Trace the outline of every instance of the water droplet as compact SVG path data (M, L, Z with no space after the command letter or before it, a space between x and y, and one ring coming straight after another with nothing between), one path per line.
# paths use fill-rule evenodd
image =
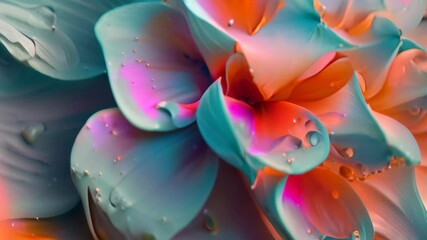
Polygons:
M297 123L297 119L295 118L293 118L292 122L295 123Z
M99 176L102 176L104 174L101 172L99 172Z
M416 116L417 116L421 113L422 109L419 107L415 107L408 110L408 111L411 115Z
M138 63L142 63L142 60L140 59L136 59L134 60Z
M351 148L346 148L344 151L345 156L350 157L348 158L352 158L354 156L354 152L353 148L349 147Z
M156 240L156 239L152 234L148 233L143 233L141 238L143 239L141 240Z
M287 159L287 163L291 164L295 162L295 159L292 157Z
M333 190L331 193L333 199L339 199L340 195L338 191L337 190Z
M203 225L209 232L214 233L217 231L217 228L213 219L209 214L206 214L204 217Z
M115 159L116 161L120 161L122 159L120 155L117 155Z
M355 179L355 172L352 168L345 166L340 166L339 171L340 175L347 179L347 180L352 181Z
M95 192L98 193L100 192L100 189L99 188L95 188Z
M113 130L111 130L110 133L111 135L116 136L118 134L117 131Z
M88 170L84 170L83 173L85 175L89 175L89 171Z
M13 221L11 224L11 227L15 227L15 223Z
M231 18L231 20L230 18L227 24L228 27L231 27L234 23L234 19Z
M360 234L358 230L357 230L353 231L353 232L351 236L351 240L359 240L360 238Z
M51 28L52 31L55 31L56 30L56 26L54 25L52 25Z
M341 48L345 46L343 44L339 44L340 49Z
M309 234L309 236L312 232L312 231L309 227L307 230L307 234Z
M36 217L36 220L39 220L39 217Z
M134 40L136 41L140 40L140 37L137 36L137 38L136 36Z
M282 155L282 157L286 158L287 156L287 154L285 153L280 154Z
M150 67L150 64L147 62L145 65L147 68Z
M154 85L152 85L152 89L156 89L156 86Z
M21 135L24 140L29 144L34 144L46 130L46 126L42 123L35 122L35 123L27 123L21 131Z
M309 142L312 146L315 146L319 144L321 140L321 134L319 132L315 131L311 131L307 133L306 137Z
M164 215L162 218L162 223L166 223L167 221L167 219Z

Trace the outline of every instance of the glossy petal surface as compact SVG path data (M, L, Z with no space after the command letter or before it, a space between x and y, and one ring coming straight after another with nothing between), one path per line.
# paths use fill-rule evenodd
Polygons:
M27 0L18 1L4 0L0 2L0 41L15 58L27 64L36 70L51 77L65 80L86 79L103 73L105 66L100 48L93 32L93 28L100 15L114 7L131 2L131 0L117 0L95 1L86 2L81 0L59 1L41 0L37 1Z
M329 151L329 141L326 130L316 117L305 109L288 102L271 102L259 103L252 106L246 103L223 95L220 79L210 87L202 98L197 114L197 122L202 134L209 145L218 155L231 164L245 172L252 181L254 180L254 171L267 166L292 174L296 174L308 171L322 162L326 157ZM281 122L281 124L274 123Z
M282 178L275 173L267 170L263 171L260 175L261 180L255 188L255 194L262 202L263 206L269 210L270 216L287 237L294 239L304 238L305 239L317 239L325 237L336 239L350 239L357 234L362 239L373 239L373 230L368 213L360 199L348 183L342 178L329 170L321 168L317 168L300 175L292 175Z
M351 149L352 154L345 155L342 159L347 164L360 168L361 163L368 171L381 169L386 167L392 155L405 158L408 162L419 162L419 151L411 151L415 148L410 144L406 145L410 149L405 149L400 143L393 140L393 136L388 136L385 128L393 126L393 129L404 132L405 140L407 143L413 142L413 138L407 129L390 119L391 123L383 127L374 117L368 107L362 95L356 76L343 88L336 93L327 98L317 101L298 103L315 113L329 131L331 142L335 147L342 150ZM403 141L401 135L399 140ZM407 154L408 150L412 154Z
M427 233L427 214L418 193L417 186L415 180L414 167L401 167L388 170L382 173L373 175L363 182L355 182L353 186L367 208L376 232L388 239L422 239Z
M68 212L59 216L48 218L18 219L4 220L0 222L1 236L10 240L21 240L32 239L49 240L54 239L69 240L73 240L77 239L82 240L92 240L92 238L87 223L84 218L84 212L81 205Z
M276 91L280 90L284 91L288 85L300 75L323 54L334 50L347 48L351 46L341 39L326 26L320 22L320 18L313 8L312 1L302 1L289 0L284 4L279 1L267 1L264 7L256 7L264 1L245 1L245 8L247 12L238 10L230 5L218 4L214 1L200 0L196 1L184 1L189 11L189 25L199 47L209 66L214 77L219 77L224 71L223 67L228 56L237 51L245 55L252 70L255 84L259 87L264 96L267 100L274 95ZM246 16L245 21L239 15ZM204 28L208 24L212 25L208 28ZM293 60L298 55L298 61ZM248 27L254 30L247 31ZM260 24L254 25L253 21Z
M129 121L136 126L145 130L152 130L165 131L186 126L194 122L197 102L211 81L199 54L193 42L184 17L177 11L160 3L138 3L116 9L103 16L96 27L97 35L102 45L108 66L108 71L114 95L121 110Z
M198 215L185 229L173 238L177 240L196 239L277 239L277 236L270 232L265 222L265 217L258 208L243 181L242 175L235 169L230 166L223 163L219 167L218 178L212 192L202 211Z
M88 220L93 234L101 238L108 236L115 238L142 238L150 236L159 239L168 239L185 227L197 214L208 197L214 184L217 173L217 158L204 143L195 125L169 133L157 133L143 132L131 125L117 109L110 109L99 112L90 118L78 136L72 151L72 160L71 164L75 182L81 196Z
M0 177L11 205L8 218L21 218L48 217L60 214L72 208L78 201L78 195L73 186L69 172L69 157L74 139L88 117L100 109L113 106L113 99L109 91L108 81L105 76L87 81L63 82L48 78L14 61L8 61L7 65L1 65L0 70L5 79L1 78L2 86L0 94ZM13 78L9 81L7 77L13 75L20 78Z

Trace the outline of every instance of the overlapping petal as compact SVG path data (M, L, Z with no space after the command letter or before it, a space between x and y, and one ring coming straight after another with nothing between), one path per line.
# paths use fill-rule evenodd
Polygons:
M301 175L291 175L283 177L270 170L265 170L260 173L258 181L254 191L257 198L261 200L262 206L268 210L270 217L283 234L293 239L321 239L325 238L332 239L373 239L373 228L367 211L362 202L352 188L345 180L328 169L321 168L317 168Z
M305 109L289 102L282 101L274 102L263 102L252 105L246 103L224 95L221 85L221 80L217 80L210 87L202 98L197 114L197 123L205 140L214 151L222 158L247 174L252 182L255 178L255 171L268 166L278 170L293 174L306 172L324 161L329 151L329 141L326 130L316 117Z
M51 77L66 80L85 79L99 75L105 71L105 66L100 48L96 40L93 30L95 23L101 14L114 7L131 2L131 0L114 0L83 2L79 0L61 1L38 0L40 1L24 0L20 1L2 0L0 4L0 43L17 59L27 64L36 70Z
M12 240L20 240L33 239L48 240L59 239L70 240L74 239L85 240L92 240L91 235L87 223L84 218L84 213L82 207L80 206L64 214L59 216L48 218L18 219L4 220L0 222L0 236L5 239Z
M97 35L102 45L108 66L108 71L113 92L117 102L121 110L130 122L141 129L150 130L166 131L186 126L194 122L197 102L211 81L208 73L189 32L185 19L178 11L160 3L136 3L113 10L103 16L96 26Z
M63 213L72 208L78 201L78 195L73 186L69 172L69 156L73 142L79 130L89 116L100 109L113 106L113 99L109 91L108 81L105 76L87 81L61 82L47 77L10 59L6 65L0 65L1 78L0 105L0 177L9 202L11 203L6 218L22 218L49 217ZM16 76L9 80L8 76Z
M204 143L195 125L169 133L157 133L143 132L131 125L117 109L109 109L97 113L89 119L86 126L80 132L73 147L71 164L75 182L81 197L93 235L102 238L109 236L117 238L169 239L186 226L196 215L202 207L209 195L216 179L218 159Z
M340 38L324 24L320 22L320 17L314 9L312 1L299 1L291 0L284 3L280 1L245 1L244 6L245 11L240 11L241 8L233 8L233 5L225 4L218 4L214 1L197 0L199 1L184 1L188 10L189 25L197 44L205 58L212 75L216 77L223 75L227 58L236 52L244 53L254 77L254 81L261 91L265 99L269 99L275 92L288 86L321 56L330 51L351 47L352 46Z
M373 223L376 234L389 239L423 239L427 233L427 213L418 193L417 184L415 181L415 170L413 166L407 167L398 167L379 174L372 175L363 182L354 182L352 185L362 200L368 211Z
M318 101L297 102L302 106L316 114L328 130L331 143L343 154L341 159L347 164L353 165L363 172L367 173L383 168L387 166L391 156L402 157L409 163L415 163L420 161L419 156L419 152L410 144L415 142L413 137L406 128L391 119L387 119L387 124L383 126L373 116L362 95L356 75L354 75L353 79L343 88L331 96ZM391 130L386 128L392 127L393 131L401 132L400 141L408 142L408 145L403 145L395 141L395 137L391 135Z
M209 239L213 238L220 239L278 239L278 237L271 228L267 220L254 201L243 181L241 174L235 169L224 163L219 166L218 178L206 204L195 219L181 232L173 238L177 240L196 239Z

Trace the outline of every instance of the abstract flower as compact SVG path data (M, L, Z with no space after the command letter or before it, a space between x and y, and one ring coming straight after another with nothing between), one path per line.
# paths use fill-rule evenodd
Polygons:
M10 67L3 70L7 77L4 99L5 125L15 126L21 112L12 110L26 105L20 101L30 95L33 100L41 91L40 104L34 100L27 113L34 113L20 130L20 141L38 150L36 158L24 149L4 141L4 153L13 160L4 162L6 167L38 174L44 180L52 178L45 193L51 204L31 204L13 205L5 218L51 217L69 211L78 200L66 174L53 171L39 173L29 164L57 158L43 147L58 143L58 135L65 133L73 140L76 134L65 132L63 127L81 128L71 152L71 175L80 197L91 234L96 239L276 239L422 239L427 233L426 193L423 183L427 177L425 166L427 155L425 117L427 72L423 15L427 6L424 0L400 1L258 0L230 1L196 0L142 1L121 6L128 1L111 1L87 4L76 1L42 6L25 1L0 3L0 40L5 47L2 62L23 70L13 74ZM108 89L98 87L103 78L78 82L60 82L53 79L75 80L95 77L103 73L102 48L110 85L117 107L111 104ZM5 189L14 192L5 201L15 202L20 197L19 186L30 188L30 184L16 185L16 174L6 175ZM22 77L35 76L41 82L23 86L17 85ZM54 108L37 114L51 99L59 99ZM95 110L104 109L92 115L83 126L82 116ZM69 104L70 98L78 98L75 112ZM58 125L56 133L48 138L41 137ZM95 32L101 47L97 45L91 29L96 21ZM22 158L25 162L17 168L12 161ZM60 188L70 188L68 195L60 195ZM64 154L70 149L66 147L51 153ZM53 224L70 218L50 218ZM88 14L75 24L69 20ZM32 222L14 220L19 222L31 228ZM83 25L83 34L73 24ZM78 116L75 121L60 116ZM63 101L59 94L70 91ZM92 97L94 88L102 92ZM35 69L27 71L23 63ZM27 202L35 196L27 194Z

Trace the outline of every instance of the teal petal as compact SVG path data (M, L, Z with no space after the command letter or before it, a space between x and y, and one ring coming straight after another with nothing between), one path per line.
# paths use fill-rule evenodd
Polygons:
M363 182L354 182L352 185L355 190L362 200L368 211L373 223L374 227L376 233L388 239L423 239L427 234L427 212L420 198L415 180L415 170L413 166L401 167L391 169L379 174L372 175Z
M427 181L427 167L425 166L416 166L415 169L415 178L419 195L423 203L426 210L427 210L427 189L426 185Z
M260 103L253 106L223 95L221 80L217 80L210 87L202 98L197 113L197 122L204 139L215 152L224 160L243 171L252 182L255 177L255 171L266 166L291 174L297 174L305 172L313 168L325 160L329 151L329 141L326 130L316 117L305 109L288 102L272 102ZM278 121L281 125L275 125Z
M291 175L284 177L267 170L261 172L258 176L259 179L254 189L254 193L256 197L260 202L263 209L270 214L266 215L271 219L276 228L280 230L283 236L292 239L357 239L351 237L358 235L360 239L373 239L374 231L368 213L361 200L345 179L327 169L321 168L317 168L309 172L299 175Z
M324 24L315 10L312 1L302 1L290 0L282 7L281 1L252 1L247 7L256 9L257 4L264 3L265 7L260 7L255 14L249 13L243 18L237 18L244 14L238 7L232 8L224 2L220 3L213 1L184 1L188 10L189 25L199 47L214 77L221 75L224 71L225 62L230 55L235 52L241 52L247 59L253 74L255 83L267 99L274 98L274 94L279 91L286 91L290 85L295 80L320 57L326 53L331 51L351 48L352 46L343 40ZM256 27L247 29L247 23L259 21L259 25L253 25ZM285 95L291 94L289 89ZM296 56L299 61L294 61ZM229 20L233 24L228 24Z
M247 188L240 172L223 162L220 165L217 180L211 194L204 207L193 221L181 232L172 239L176 240L197 239L203 240L208 239L278 239L274 232L268 226L268 221L259 209Z
M157 133L143 132L131 125L117 109L108 109L97 113L91 117L76 139L71 156L71 165L75 183L82 199L88 221L93 235L104 239L107 235L119 239L138 239L150 236L156 239L169 239L190 223L202 207L209 195L216 179L218 162L216 157L204 143L195 125L169 133Z
M370 28L363 34L356 36L350 35L347 39L360 47L344 52L351 60L355 69L363 76L364 86L365 84L364 94L366 98L370 98L379 92L382 86L384 85L388 71L393 59L397 54L402 43L401 40L401 32L390 20L380 17L375 17Z
M8 218L22 218L49 217L63 213L70 209L77 204L79 198L74 188L69 172L69 157L72 145L79 130L89 116L100 109L112 106L114 101L109 91L108 80L103 76L99 78L86 81L62 82L47 77L13 60L0 65L1 84L0 100L0 176L2 184L7 194L7 200L11 202ZM17 78L8 79L9 75Z
M193 41L184 18L179 12L161 3L136 3L112 10L102 17L96 26L96 33L101 43L108 66L108 71L113 92L121 111L131 123L142 130L166 131L187 126L194 122L197 102L211 82L209 75Z
M36 1L28 0L15 1L11 0L1 0L0 5L0 42L15 58L42 73L51 77L64 80L86 79L100 74L105 71L105 66L100 48L93 33L93 28L100 15L114 7L131 2L131 0L112 0L84 2L79 0L59 1L40 0Z
M336 93L327 98L317 101L297 103L315 113L328 130L330 139L332 144L341 154L338 158L344 163L354 166L361 174L365 175L373 171L379 170L387 167L392 156L405 158L408 163L415 163L420 161L419 157L419 153L415 146L413 137L409 131L398 123L391 119L375 119L372 112L368 107L361 92L356 74L353 79L344 87ZM394 131L398 130L399 136L396 136ZM382 127L383 120L386 125ZM402 145L401 141L408 143ZM393 129L386 129L391 126Z
M422 46L423 46L424 49L427 49L427 19L425 19L419 23L416 28L413 29L409 31L405 32L404 36L414 41Z

